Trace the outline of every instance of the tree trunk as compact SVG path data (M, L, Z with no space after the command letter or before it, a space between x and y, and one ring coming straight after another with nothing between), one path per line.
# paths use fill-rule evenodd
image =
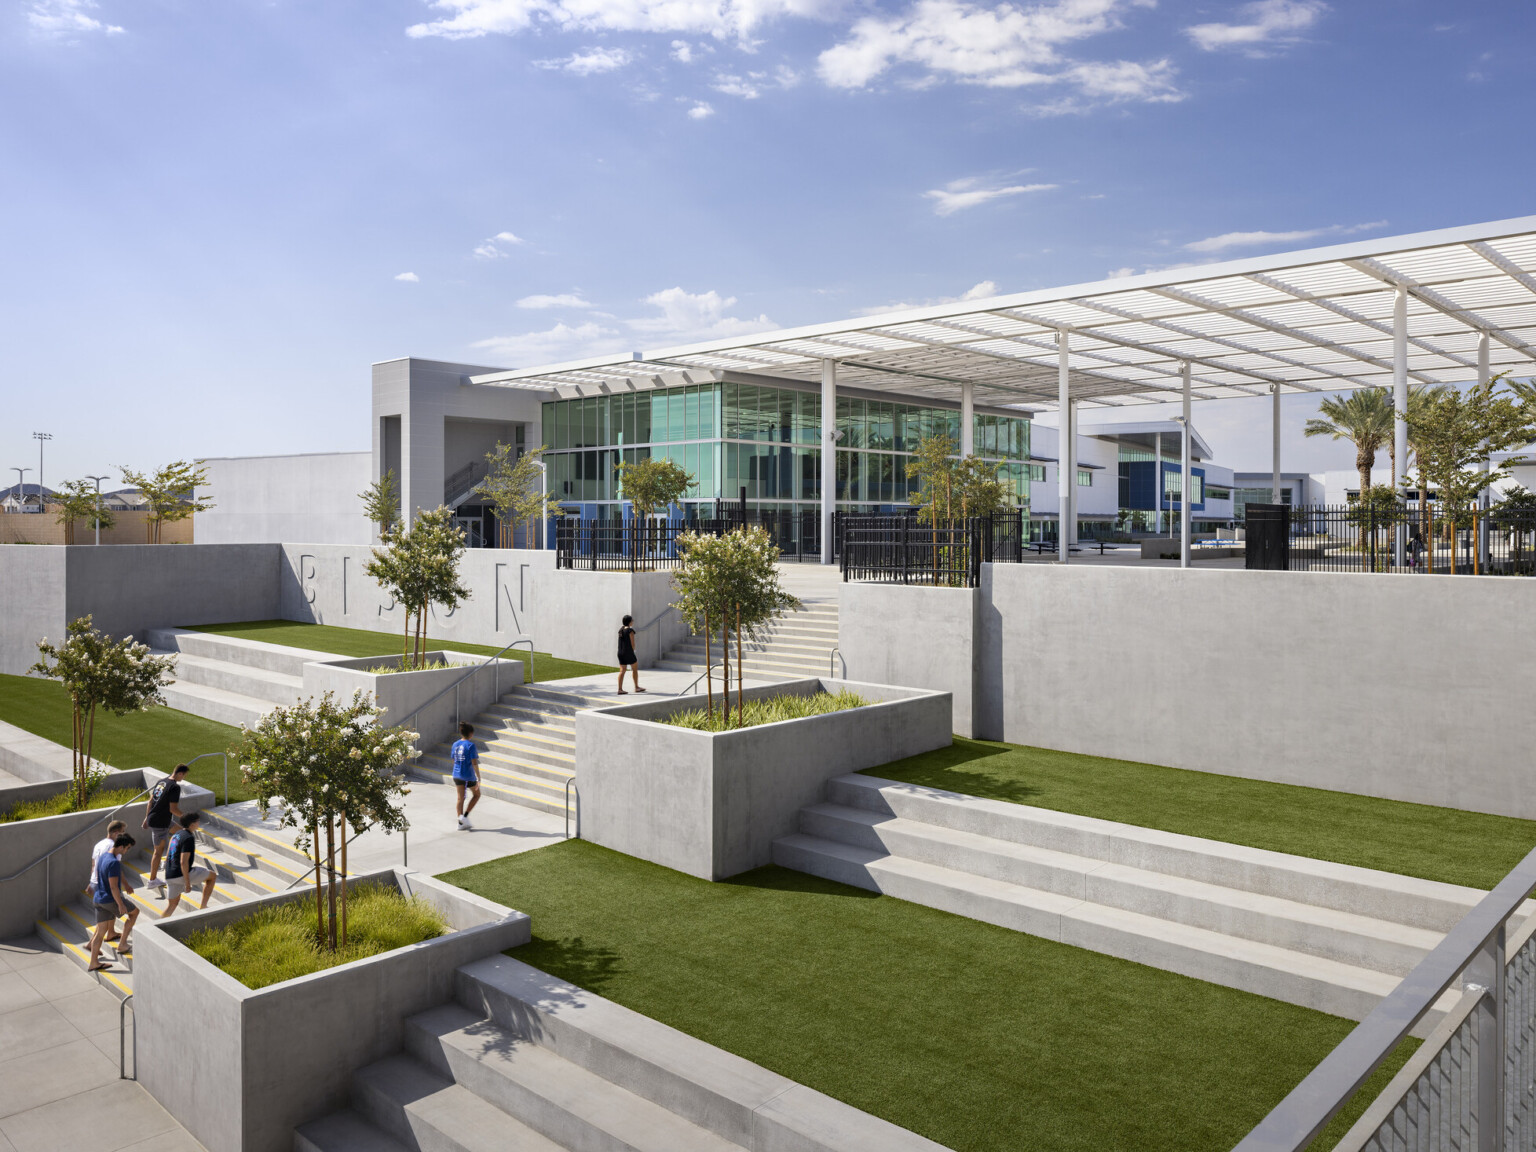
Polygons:
M704 615L706 648L706 679L707 715L712 723L713 717L712 672L711 668L712 648L712 640L710 632L710 619L707 610Z
M315 866L314 871L317 920L317 944L323 945L326 935L322 891L322 864L318 813L313 817L312 843Z
M341 823L341 869L342 883L340 904L341 908L340 927L340 944L344 947L347 942L347 888L348 864L347 860L348 848L348 820L344 812Z
M82 711L77 698L72 703L72 765L73 787L78 807L82 802L81 793L83 785L82 753L84 725Z
M81 778L80 791L80 803L82 810L88 799L86 792L86 777L89 775L94 743L94 720L96 705L93 703L89 711Z
M737 671L737 725L741 725L743 718L743 666L740 609L739 602L736 606L736 623Z
M337 908L334 831L334 815L327 813L325 825L327 857L326 866L328 881L328 920L327 941L329 949L334 952L336 948Z
M722 715L724 727L730 727L730 650L728 625L725 621L726 615L722 610L722 649L723 653L722 662L723 687L722 696Z
M411 639L411 631L413 612L402 604L404 611L405 622L402 652L402 668L408 668L412 665L410 661Z

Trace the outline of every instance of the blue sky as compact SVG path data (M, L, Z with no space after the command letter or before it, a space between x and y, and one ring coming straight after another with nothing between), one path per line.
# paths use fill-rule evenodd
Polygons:
M864 309L1096 279L1109 274L1532 213L1529 64L1536 42L1529 3L1410 0L1211 2L1084 0L1005 4L973 0L355 0L302 4L286 0L0 0L0 332L5 348L0 466L37 465L32 430L52 431L47 480L183 457L366 448L369 362L409 354L505 367L843 317ZM1262 401L1197 407L1197 420L1227 464L1267 467L1268 426ZM1350 466L1349 449L1296 442L1295 467Z

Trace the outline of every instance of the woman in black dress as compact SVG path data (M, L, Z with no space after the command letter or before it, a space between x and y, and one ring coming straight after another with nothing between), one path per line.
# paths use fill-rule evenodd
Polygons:
M618 694L627 694L623 687L625 668L630 671L635 692L645 692L638 684L638 661L633 644L636 629L632 627L632 616L624 615L618 635L618 661L619 665Z

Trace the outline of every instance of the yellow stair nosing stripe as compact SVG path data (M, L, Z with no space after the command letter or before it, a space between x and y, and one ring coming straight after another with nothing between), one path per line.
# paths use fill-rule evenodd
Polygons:
M279 863L268 856L246 849L238 848L234 842L218 836L210 837L222 845L231 845L230 850L239 854L248 856L255 860L261 861L262 865L269 865L296 878L301 874Z

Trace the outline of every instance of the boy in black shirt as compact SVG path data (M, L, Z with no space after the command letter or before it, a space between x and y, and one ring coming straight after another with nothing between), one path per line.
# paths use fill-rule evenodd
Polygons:
M151 791L145 819L142 826L150 832L153 850L146 887L165 889L166 881L156 879L162 857L173 831L180 826L178 822L182 815L179 805L182 784L189 770L187 764L178 764L169 778L158 782Z
M169 902L161 916L167 917L174 913L182 896L190 892L194 886L202 886L202 900L200 910L208 907L216 882L215 872L208 867L193 866L197 847L196 836L199 814L195 811L182 816L182 828L171 839L166 865L166 877L170 881Z

